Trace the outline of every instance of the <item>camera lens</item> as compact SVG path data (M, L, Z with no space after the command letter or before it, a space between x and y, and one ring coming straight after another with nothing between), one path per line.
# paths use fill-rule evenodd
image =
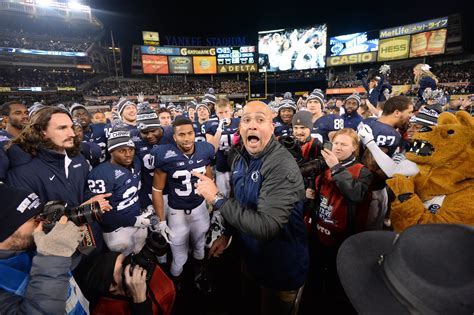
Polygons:
M77 225L81 225L87 223L91 223L95 221L101 222L102 212L100 209L100 206L98 202L93 202L95 203L88 204L73 208L66 209L65 213L69 220L73 221Z

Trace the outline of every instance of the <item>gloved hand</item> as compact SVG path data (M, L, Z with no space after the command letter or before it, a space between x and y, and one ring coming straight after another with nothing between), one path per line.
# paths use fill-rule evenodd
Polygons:
M136 221L134 225L135 227L142 228L146 228L152 225L152 218L151 218L154 213L154 210L152 206L150 205L138 216L136 216Z
M363 144L364 144L366 147L369 142L374 141L374 138L373 133L371 127L365 124L361 123L358 126L358 135Z
M224 127L224 125L228 124L229 123L229 119L225 118L223 120L222 118L219 122L219 124L217 130L218 130L222 131Z
M174 234L171 229L167 226L167 221L165 220L166 221L161 221L159 222L157 227L155 226L156 231L162 235L165 239L167 242L171 244L171 242L169 238L174 236Z
M84 235L81 227L76 226L72 221L68 221L66 216L62 216L60 220L55 225L51 231L47 234L44 233L40 225L33 233L34 240L37 248L37 252L46 256L52 256L71 257L82 239Z

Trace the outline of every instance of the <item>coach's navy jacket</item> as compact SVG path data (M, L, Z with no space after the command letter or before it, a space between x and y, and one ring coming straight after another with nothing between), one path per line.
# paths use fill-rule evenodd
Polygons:
M66 202L68 207L74 207L79 205L85 201L85 196L87 176L89 171L89 165L83 156L70 157L71 162L68 168L69 173L67 178L65 171L65 155L48 149L41 149L36 157L28 160L28 154L17 147L13 150L9 149L10 169L7 175L7 183L11 186L22 188L36 193L40 198L43 203L55 200Z
M304 188L302 176L294 159L288 151L272 137L269 143L262 153L252 156L245 152L236 158L233 166L232 179L235 198L228 198L219 208L226 222L238 231L242 242L242 256L248 270L261 286L278 290L295 290L304 284L309 268L309 261L306 230L303 220L303 208Z

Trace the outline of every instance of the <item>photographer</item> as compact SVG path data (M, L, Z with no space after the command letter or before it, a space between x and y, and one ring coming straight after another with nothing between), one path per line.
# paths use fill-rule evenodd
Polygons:
M368 169L355 159L358 155L359 143L358 135L353 129L345 128L336 132L332 140L332 150L325 148L321 153L329 168L322 174L317 177L315 184L319 201L319 208L313 222L316 228L317 234L312 254L315 258L313 262L314 274L311 279L318 279L320 293L321 301L329 300L336 305L349 305L339 282L336 269L336 257L339 246L346 238L353 234L364 230L365 228L371 195L369 191L369 186L372 180L372 175Z
M10 187L0 182L0 199L2 203L0 214L0 314L85 314L89 305L69 273L76 262L71 258L83 236L82 229L63 216L49 233L44 234L42 224L37 222L36 217L43 209L38 196L34 193Z
M87 264L82 265L75 273L78 282L85 295L90 302L90 308L91 314L130 314L134 315L155 314L170 314L172 309L175 297L175 291L173 283L159 267L152 263L142 264L131 261L137 256L125 256L117 252L107 252L96 257Z

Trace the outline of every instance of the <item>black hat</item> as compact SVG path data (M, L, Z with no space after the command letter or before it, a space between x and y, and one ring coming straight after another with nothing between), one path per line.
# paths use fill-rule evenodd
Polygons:
M472 249L474 244L474 228L465 225L433 224L431 225L416 225L399 234L387 231L370 231L357 234L347 239L340 247L337 258L337 268L341 282L350 300L359 314L474 314L474 253Z
M433 126L437 125L437 122L439 115L442 111L442 109L437 107L438 106L425 106L415 115L414 115L410 118L410 122L412 123L416 123L425 126Z
M80 286L86 298L93 304L98 298L108 294L110 286L114 280L113 278L116 261L120 253L118 252L106 252L87 260L78 267L75 271L75 278Z
M119 124L119 125L114 126L112 130L109 135L108 142L107 141L108 152L111 152L120 147L124 146L131 147L135 148L135 145L130 135L130 133L125 127L125 126Z
M0 182L0 200L2 200L2 204L0 208L0 242L2 242L12 235L19 227L39 213L40 213L43 207L39 198L36 194L22 189L7 186L5 183Z
M296 105L293 99L292 98L291 92L286 92L283 97L279 104L278 111L279 112L283 109L292 109L295 113L296 111Z
M85 105L77 103L75 103L70 107L69 111L71 114L72 115L74 110L81 108L87 111L88 111L86 107L85 106ZM64 110L65 108L63 104ZM59 104L58 107L60 107ZM61 103L60 105L62 105Z
M325 97L323 91L319 89L314 89L311 93L307 98L307 102L311 100L315 99L321 103L324 108L325 101Z
M213 88L209 88L208 93L205 94L202 100L202 102L207 104L208 103L216 104L217 100L217 97L215 95L215 90Z
M152 128L157 128L161 126L159 121L158 116L155 111L148 107L146 103L141 103L143 104L139 104L138 108L137 119L137 128L140 132L141 131Z
M305 110L300 110L300 111L293 115L292 122L292 126L300 125L310 129L310 130L313 128L312 115L309 111Z
M125 98L123 98L119 100L116 106L117 107L117 111L120 117L122 117L123 110L124 110L126 106L131 105L136 107L137 105L133 102L130 101Z

